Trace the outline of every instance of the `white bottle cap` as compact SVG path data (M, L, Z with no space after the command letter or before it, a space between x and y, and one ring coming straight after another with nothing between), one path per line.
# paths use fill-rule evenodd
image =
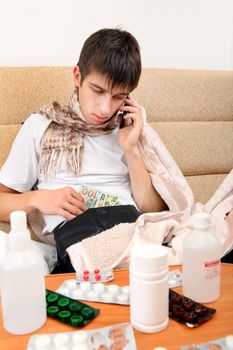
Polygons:
M206 228L210 226L211 226L211 218L210 214L202 212L201 213L197 213L193 215L193 219L192 221L194 226L198 228Z
M26 212L22 211L14 211L10 213L10 218L11 230L9 236L9 246L10 250L18 251L23 250L28 247L28 246L30 242L30 234L27 228Z
M134 246L131 250L130 257L130 268L141 272L150 273L158 272L164 269L167 265L167 250L164 246L153 244L142 244Z

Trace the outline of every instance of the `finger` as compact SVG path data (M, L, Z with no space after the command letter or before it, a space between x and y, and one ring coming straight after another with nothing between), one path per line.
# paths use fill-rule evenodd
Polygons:
M141 106L134 98L130 97L129 96L129 101L132 106L134 106L139 109L141 108Z
M70 193L72 197L73 197L80 201L84 202L84 199L82 195L78 192L72 188Z
M62 210L57 214L61 216L66 220L69 221L76 217L78 215L74 215L65 210Z
M80 204L80 206L76 206L69 203L65 203L63 207L63 209L70 213L71 214L76 216L82 214L85 210L86 212L86 209L82 209L81 206Z
M80 200L73 197L71 197L67 200L67 204L68 203L74 206L79 208L83 211L87 210L88 208L85 203L84 201L80 201Z

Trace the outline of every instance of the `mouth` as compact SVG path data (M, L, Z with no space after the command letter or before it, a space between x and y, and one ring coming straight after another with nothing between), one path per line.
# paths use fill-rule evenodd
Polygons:
M108 117L98 116L100 115L93 114L94 118L97 122L103 123L109 119Z

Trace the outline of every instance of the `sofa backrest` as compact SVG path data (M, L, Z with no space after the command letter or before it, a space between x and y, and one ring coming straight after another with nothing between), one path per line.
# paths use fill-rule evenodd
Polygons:
M194 192L196 201L206 202L211 196L226 175L233 168L233 72L144 68L138 87L132 95L146 108L148 120L164 142L186 177ZM24 119L41 106L55 100L62 104L66 103L73 89L72 67L2 67L0 71L0 167L6 158L14 138Z

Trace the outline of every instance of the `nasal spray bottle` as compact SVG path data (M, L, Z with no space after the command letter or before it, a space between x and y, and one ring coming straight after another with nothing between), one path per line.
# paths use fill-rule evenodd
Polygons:
M44 281L44 265L42 257L32 248L30 234L27 229L26 218L26 213L23 211L15 211L10 214L11 230L9 234L9 249L1 268L1 277L2 279L1 288L3 323L5 330L13 334L26 334L35 331L45 323L46 317L45 282Z

